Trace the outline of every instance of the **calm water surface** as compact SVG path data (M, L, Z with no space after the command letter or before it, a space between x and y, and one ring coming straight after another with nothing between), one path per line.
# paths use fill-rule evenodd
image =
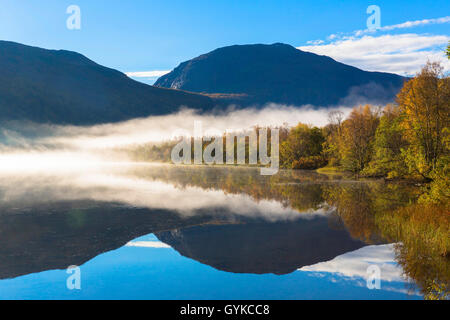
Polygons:
M405 204L415 197L415 190L403 185L371 181L355 181L343 176L333 176L301 171L282 171L274 176L261 176L257 168L221 167L180 167L165 165L129 165L103 166L76 172L47 173L39 172L0 174L0 299L386 299L422 299L421 287L404 275L405 262L399 263L401 245L384 239L375 218L380 213ZM67 290L67 266L81 266L81 290ZM367 289L368 266L376 266L380 269L381 289Z

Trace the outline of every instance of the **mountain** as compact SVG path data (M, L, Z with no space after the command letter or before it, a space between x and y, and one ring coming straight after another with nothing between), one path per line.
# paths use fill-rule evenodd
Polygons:
M244 105L253 104L262 104L271 102L284 104L297 105L312 104L316 106L327 106L341 103L346 104L369 102L384 103L392 101L403 84L404 78L398 75L378 72L368 72L336 61L329 57L302 51L285 44L277 43L270 45L257 44L253 45L236 45L220 48L191 60L182 63L171 72L161 77L156 81L155 86L160 87L186 90L192 92L205 93L220 100Z
M330 260L341 254L358 249L364 246L363 242L352 239L345 229L333 230L329 225L329 219L322 217L312 219L299 219L295 221L281 222L271 222L252 220L236 224L208 225L193 226L169 231L155 233L158 239L174 248L182 255L213 267L219 270L236 273L248 273L259 274L272 273L281 275L290 273L302 267Z
M77 53L63 50L48 50L0 40L0 121L7 120L29 120L37 122L80 125L122 121L132 118L166 114L176 111L182 106L205 110L213 108L213 101L205 96L174 90L153 87L133 80L119 71L102 66Z

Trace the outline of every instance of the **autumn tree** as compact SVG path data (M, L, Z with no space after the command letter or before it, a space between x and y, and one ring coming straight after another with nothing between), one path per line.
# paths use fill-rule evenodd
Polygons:
M281 163L284 167L300 169L313 169L325 165L322 155L322 146L325 140L320 129L316 127L312 127L305 124L299 123L297 126L291 129L285 141L281 143L280 152Z
M371 159L373 148L373 143L376 130L379 120L378 116L379 112L378 108L368 105L367 105L354 108L348 118L342 123L342 135L339 144L339 150L341 157L342 166L347 170L357 173L364 169Z
M405 83L397 98L398 103L404 113L403 122L405 137L408 141L410 145L407 154L406 160L411 170L425 177L429 178L432 171L437 168L438 160L449 152L444 142L448 133L450 110L450 82L449 78L443 76L443 67L438 63L432 63L428 62L417 75L417 76Z

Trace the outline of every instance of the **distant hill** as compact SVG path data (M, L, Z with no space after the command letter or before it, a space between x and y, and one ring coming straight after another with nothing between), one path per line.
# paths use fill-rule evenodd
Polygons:
M182 106L206 110L213 108L213 101L208 97L176 90L158 88L140 83L129 78L124 74L116 70L104 67L75 52L60 50L48 50L0 40L0 121L7 120L29 120L37 122L68 124L91 124L113 122L152 115L168 114L176 111Z
M270 102L297 105L312 104L318 106L327 106L341 103L350 104L368 101L380 103L391 102L403 84L404 78L398 75L378 72L368 72L336 61L329 57L301 51L289 45L277 43L270 45L257 44L253 45L237 45L220 48L191 60L182 63L171 72L161 77L156 81L155 86L159 87L179 89L195 92L208 94L215 99L242 104L262 104Z
M321 217L312 219L298 219L294 221L282 222L249 221L233 224L202 225L155 233L156 237L176 250L182 255L213 267L219 270L236 273L248 273L259 274L272 273L281 275L290 273L302 267L330 260L341 254L358 249L364 246L363 242L352 239L345 229L330 229L328 218Z

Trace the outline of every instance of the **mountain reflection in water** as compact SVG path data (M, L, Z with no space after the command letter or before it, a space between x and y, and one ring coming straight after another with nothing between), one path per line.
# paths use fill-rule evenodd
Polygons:
M248 273L261 274L266 273L283 274L290 273L301 267L332 259L338 255L364 246L363 242L352 239L346 231L330 228L327 218L319 217L312 219L301 219L291 222L279 222L269 223L261 221L253 221L235 224L204 226L198 226L177 230L156 233L157 238L172 247L184 256L191 258L220 270L238 273Z
M415 190L406 186L373 181L354 181L344 176L332 176L302 171L282 171L276 176L261 176L257 168L227 167L211 167L130 164L85 170L81 173L66 172L56 175L51 173L1 174L0 187L0 279L14 278L47 270L64 269L71 265L82 265L103 253L122 247L134 239L153 233L160 241L176 250L182 255L218 269L232 273L275 274L286 274L331 260L368 245L386 243L374 220L377 212L395 209L414 198Z

